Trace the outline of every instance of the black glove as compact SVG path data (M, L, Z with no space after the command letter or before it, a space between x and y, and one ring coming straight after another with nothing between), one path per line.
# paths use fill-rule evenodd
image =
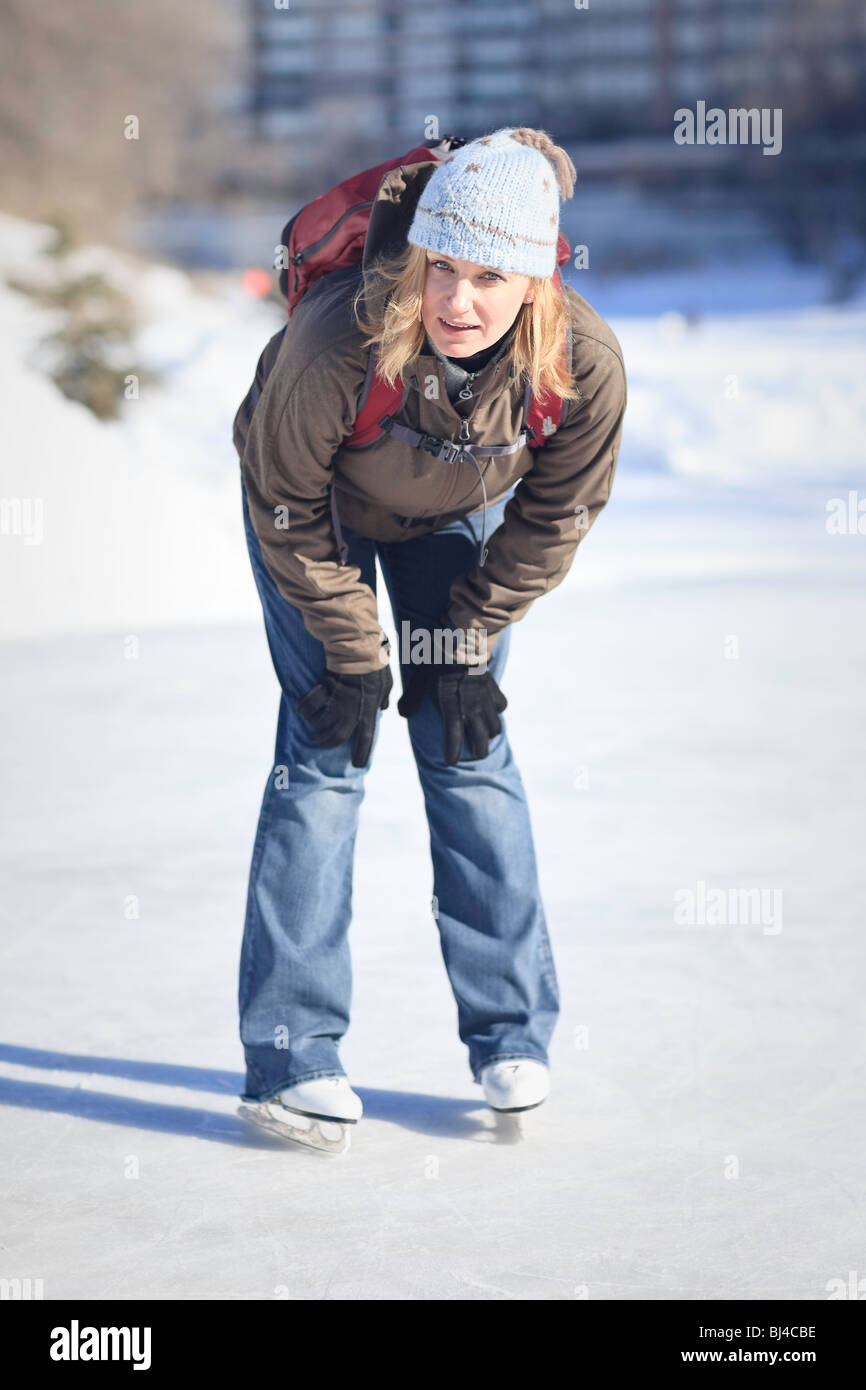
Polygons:
M407 718L419 709L428 694L439 709L444 725L444 759L447 766L458 763L465 736L468 740L473 758L478 759L488 756L490 737L501 733L502 726L499 714L507 708L507 700L489 671L479 672L467 664L453 662L439 665L427 664L415 668L398 703L398 713Z
M379 670L361 674L341 674L327 670L319 683L296 703L297 712L316 730L313 742L321 747L335 747L353 736L352 763L354 767L365 767L369 761L375 730L377 710L387 708L393 681L390 666L386 664Z

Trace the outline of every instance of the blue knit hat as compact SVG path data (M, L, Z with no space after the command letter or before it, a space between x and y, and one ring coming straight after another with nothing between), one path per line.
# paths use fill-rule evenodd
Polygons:
M434 169L421 193L406 239L412 244L503 271L544 278L552 276L556 268L562 165L566 165L573 177L574 168L565 152L557 148L545 133L507 126L461 146ZM570 196L573 179L565 172L563 196ZM557 168L538 144L557 156ZM536 138L533 146L514 136Z

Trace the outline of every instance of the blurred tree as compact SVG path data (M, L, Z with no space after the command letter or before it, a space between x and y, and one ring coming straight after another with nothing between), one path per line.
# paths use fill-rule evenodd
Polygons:
M117 419L131 388L137 395L143 385L159 384L159 374L141 365L135 357L136 311L128 296L101 271L83 271L72 268L68 259L78 248L67 223L56 225L54 243L45 250L52 269L35 278L11 276L6 281L10 288L29 296L39 307L52 311L54 327L41 341L33 365L40 363L66 396L87 406L98 419Z
M217 188L234 133L224 97L243 49L242 13L210 0L147 0L146 4L114 4L107 0L75 0L75 4L35 4L30 0L0 0L0 163L3 169L2 205L11 213L70 225L78 235L111 239L132 207L177 198L208 197Z

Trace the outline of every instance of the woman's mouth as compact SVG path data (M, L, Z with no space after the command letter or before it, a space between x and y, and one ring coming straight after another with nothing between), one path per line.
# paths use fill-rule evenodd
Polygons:
M456 324L444 319L440 317L439 321L446 331L452 333L463 333L476 330L479 326L474 324Z

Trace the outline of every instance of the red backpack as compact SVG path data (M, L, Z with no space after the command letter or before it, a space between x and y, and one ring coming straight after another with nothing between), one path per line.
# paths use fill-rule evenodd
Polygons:
M383 176L398 166L441 162L436 150L448 152L467 143L462 137L448 136L411 149L407 154L356 174L303 206L286 224L281 239L288 264L281 269L279 280L290 318L302 297L324 274L353 265L361 265L371 211ZM397 382L390 388L378 374L372 351L353 431L344 442L345 446L367 446L389 428L415 445L414 433L392 421L407 396ZM552 393L535 398L528 384L524 400L523 427L530 448L542 447L562 423L564 401ZM450 462L459 446L420 435L417 445ZM561 294L564 290L558 268L571 258L569 243L560 231L553 279ZM571 332L562 349L571 357ZM507 451L501 447L481 450L485 454ZM434 444L443 446L440 450L429 447ZM507 446L509 452L520 445Z

